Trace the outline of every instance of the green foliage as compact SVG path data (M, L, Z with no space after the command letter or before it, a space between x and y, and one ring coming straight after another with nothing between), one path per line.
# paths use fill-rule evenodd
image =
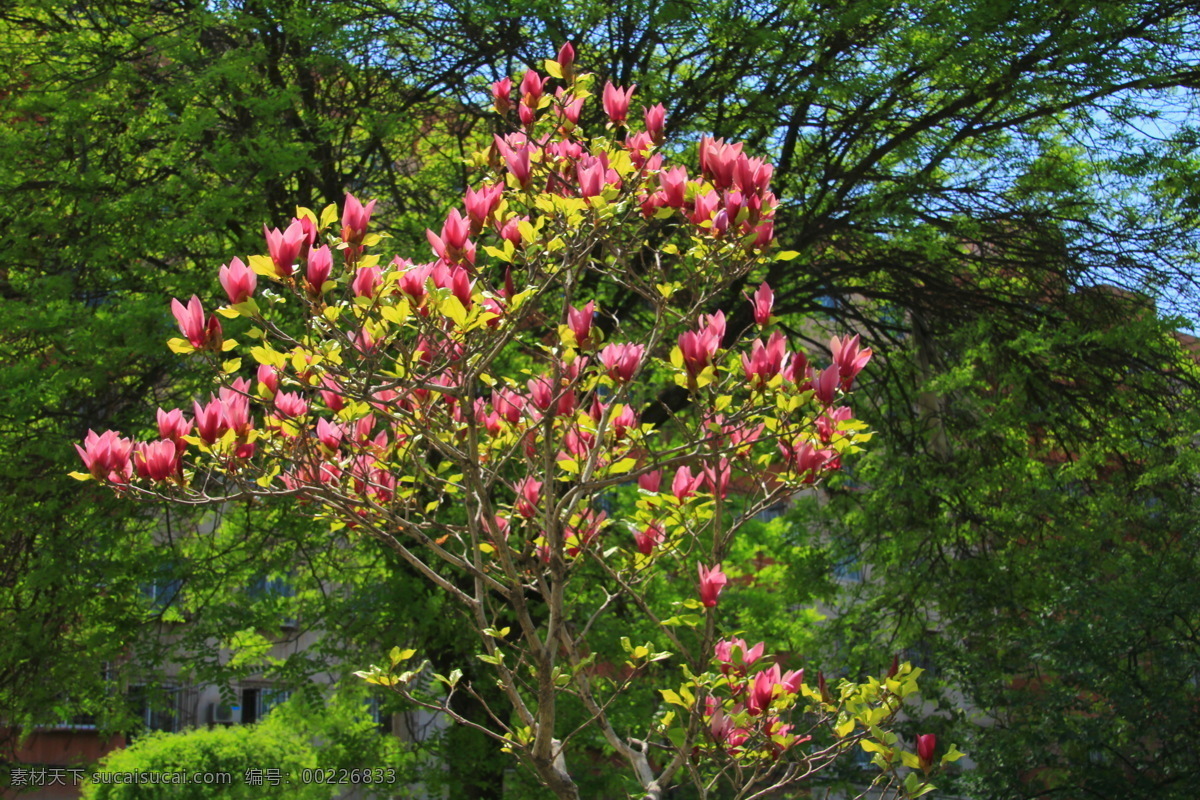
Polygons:
M306 800L337 797L345 786L342 779L321 780L311 777L315 773L338 775L360 769L379 773L380 787L360 786L363 796L390 796L412 780L413 756L403 753L397 739L380 733L366 712L361 692L342 692L326 700L296 697L273 709L264 719L253 725L189 730L181 733L152 733L140 737L130 746L107 755L95 773L102 777L85 785L83 796L86 800L124 800L128 798L167 798L171 800L200 800L204 798L299 798ZM224 773L228 778L206 777L207 782L170 783L116 783L105 777L131 773L158 773L175 780L198 773ZM270 770L278 770L278 783L254 778Z
M1200 596L1194 582L1200 530L1195 508L1197 368L1152 309L1110 291L1079 292L1044 310L1044 319L1029 333L1017 333L985 317L889 357L889 370L927 377L920 413L908 417L907 436L865 456L855 474L866 491L833 491L828 504L808 517L817 534L849 545L868 570L869 581L841 592L824 648L850 670L869 668L888 652L906 651L932 670L922 695L938 702L945 718L928 729L943 741L960 740L976 765L959 779L958 789L980 798L1036 797L1046 792L1078 790L1102 798L1188 798L1198 773L1195 665L1200 662ZM897 429L896 415L910 413L908 396L881 393L877 424Z

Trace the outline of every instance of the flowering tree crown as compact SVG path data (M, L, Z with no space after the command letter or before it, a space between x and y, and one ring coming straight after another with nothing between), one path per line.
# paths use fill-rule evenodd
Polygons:
M831 341L832 363L822 368L792 350L771 315L774 293L762 283L742 308L716 309L717 301L771 260L796 256L776 251L771 165L720 139L700 139L698 169L668 162L664 149L667 114L661 105L631 114L635 87L605 86L601 97L608 124L588 139L578 124L592 85L568 44L544 68L491 86L495 110L516 126L472 158L481 180L428 236L427 254L387 260L376 250L386 237L371 230L375 205L347 195L342 209L300 210L283 228L264 229L267 254L233 259L218 272L228 303L207 314L200 298L171 302L181 335L168 346L214 371L216 390L185 411L158 411L158 439L135 443L117 433L91 434L79 449L90 478L130 495L193 503L289 494L338 537L366 536L387 546L457 603L479 638L479 659L492 667L507 706L488 708L491 721L457 719L484 729L561 797L578 797L568 758L580 731L562 730L558 706L578 702L647 798L685 779L706 790L724 780L748 798L804 780L859 743L875 753L882 781L907 796L925 792L933 745L907 753L886 728L921 672L904 664L880 680L814 684L738 638L721 638L718 611L745 569L729 560L737 532L758 513L819 481L870 437L843 401L871 354L854 336ZM442 695L422 693L407 665L417 651L395 648L388 662L360 673L417 703L451 713L450 694L475 691L458 670L437 677ZM643 675L661 675L667 662L679 670L660 707L637 731L618 730L609 710ZM588 637L618 600L639 612L655 640L598 654ZM684 598L660 609L646 590L652 581L684 585ZM619 681L596 664L625 662Z

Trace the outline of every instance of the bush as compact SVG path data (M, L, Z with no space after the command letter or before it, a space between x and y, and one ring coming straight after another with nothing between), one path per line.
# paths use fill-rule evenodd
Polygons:
M287 798L291 800L321 800L337 796L355 770L368 771L383 793L392 794L397 784L407 783L409 776L400 763L409 763L398 740L379 733L365 710L360 695L336 695L326 703L314 704L297 697L278 707L256 725L195 729L178 733L151 733L139 738L130 747L109 754L85 786L83 800L153 800L206 800L210 798ZM370 796L369 787L363 784L361 795Z

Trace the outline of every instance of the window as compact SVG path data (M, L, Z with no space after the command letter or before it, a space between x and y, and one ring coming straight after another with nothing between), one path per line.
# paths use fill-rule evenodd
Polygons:
M755 519L762 522L769 522L782 516L786 510L786 505L783 503L777 503L764 509L755 515Z
M270 712L273 708L286 701L292 693L287 690L264 687L246 687L241 690L240 720L242 724L253 724Z

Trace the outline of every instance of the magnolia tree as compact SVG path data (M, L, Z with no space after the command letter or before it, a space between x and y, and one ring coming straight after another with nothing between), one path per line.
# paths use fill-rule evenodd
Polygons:
M544 69L492 85L495 109L517 127L472 159L481 180L428 238L433 256L385 260L375 250L384 237L370 231L373 206L348 195L340 214L332 204L318 214L302 208L282 230L264 228L268 254L233 259L218 275L229 303L208 314L200 298L171 302L182 335L168 345L216 375L216 391L185 410L158 411L158 438L136 443L114 431L89 435L80 450L90 478L129 496L205 505L243 497L288 496L328 525L333 538L370 537L390 549L461 607L504 703L490 702L456 670L418 682L413 649L393 648L389 661L359 675L489 734L560 798L580 796L571 769L585 762L581 730L596 730L625 763L639 795L657 799L679 782L752 799L807 780L850 751L873 751L877 783L906 798L927 792L938 763L931 735L908 752L888 729L920 671L895 663L885 677L836 683L782 668L762 642L749 646L720 614L733 540L755 514L817 483L869 437L843 401L870 354L853 336L831 341L832 363L820 368L790 348L771 315L772 290L764 283L748 299L754 324L734 331L714 298L780 254L773 243L772 166L721 140L701 139L698 170L668 162L662 105L647 109L636 127L629 119L632 90L604 86L605 132L586 139L578 125L592 77L576 73L569 44ZM655 632L651 641L607 653L596 646L597 625L616 604L636 611ZM652 676L660 681L661 702L633 730L620 730L612 712L621 697ZM457 692L470 692L488 709L487 721L456 716L449 699ZM658 607L647 590L652 582L671 582L687 598ZM673 384L686 390L688 403L669 409L655 399ZM567 729L561 711L567 702L584 708L587 723ZM619 314L607 303L617 292L638 299ZM637 495L616 514L612 498L622 492ZM239 326L231 339L220 318Z

